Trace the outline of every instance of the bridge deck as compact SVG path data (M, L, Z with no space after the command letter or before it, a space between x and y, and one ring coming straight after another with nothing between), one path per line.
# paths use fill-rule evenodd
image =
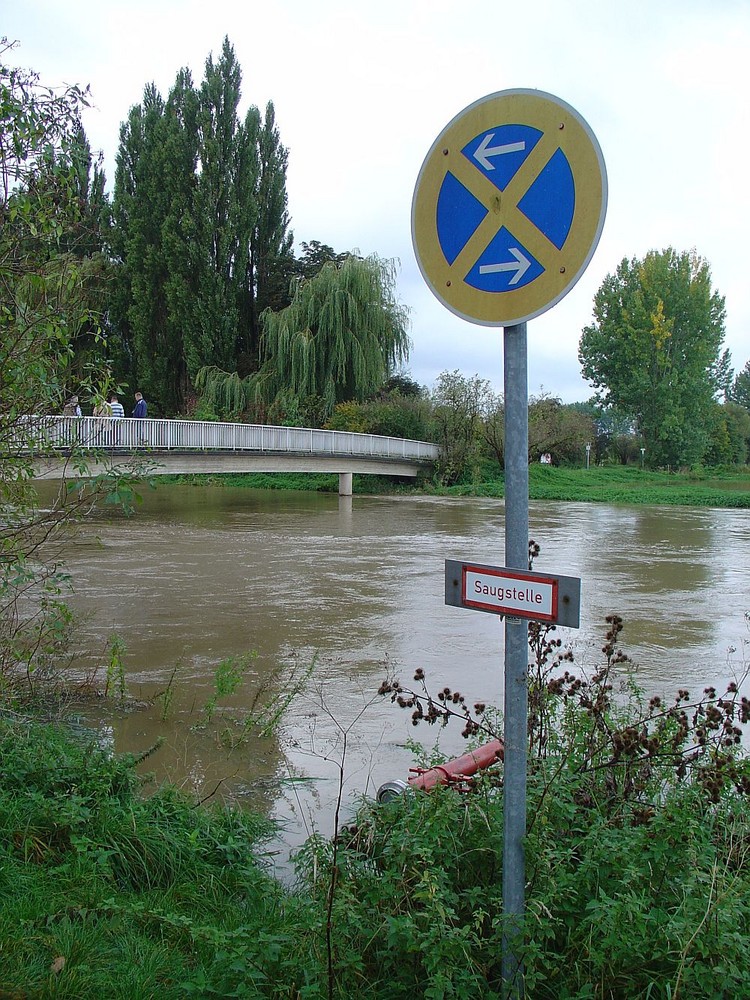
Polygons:
M414 477L420 469L435 462L439 453L438 447L432 443L384 436L321 429L178 420L89 417L33 417L27 425L24 444L27 450L41 453L35 463L39 478L58 478L77 475L74 464L65 461L65 454L82 450L92 452L85 475L92 476L139 456L152 460L155 474L239 472L325 471L340 474L340 492L351 493L351 473L373 474Z

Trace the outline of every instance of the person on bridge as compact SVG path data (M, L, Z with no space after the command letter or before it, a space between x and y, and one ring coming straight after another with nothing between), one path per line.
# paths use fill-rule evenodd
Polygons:
M103 395L95 395L93 402L93 416L99 419L94 422L93 433L90 439L89 443L95 445L107 446L109 443L110 420L100 418L108 418L112 416L112 411L109 403Z
M147 404L141 392L136 392L135 397L136 403L131 417L136 418L143 419L147 417Z
M81 408L79 402L78 396L74 395L68 401L63 408L63 416L76 416L80 417L82 414Z
M125 417L124 407L119 401L118 397L115 393L111 393L109 400L110 417L119 419ZM107 443L111 447L116 447L119 443L119 435L118 426L115 420L113 419L107 436L109 439Z
M119 401L117 395L113 393L110 397L110 404L111 416L117 418L123 418L125 415L123 406Z

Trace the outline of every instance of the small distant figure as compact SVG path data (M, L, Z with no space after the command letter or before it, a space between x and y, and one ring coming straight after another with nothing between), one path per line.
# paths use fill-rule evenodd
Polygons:
M145 419L147 416L147 404L141 392L136 392L135 395L136 404L132 413L132 417L138 419Z
M540 464L551 465L552 463L552 458L549 452L541 454L540 459Z
M79 417L83 415L79 403L79 399L77 395L73 395L66 403L63 408L63 416L75 416Z
M94 422L91 434L89 438L89 444L96 446L107 446L109 442L110 423L108 419L112 414L109 404L104 396L98 395L93 398L93 418L100 418Z
M125 414L123 405L119 401L117 395L113 393L110 397L109 405L112 417L119 418L124 418Z

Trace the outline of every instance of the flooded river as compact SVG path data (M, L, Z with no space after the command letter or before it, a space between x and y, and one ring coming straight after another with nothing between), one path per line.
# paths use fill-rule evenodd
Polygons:
M406 776L413 759L405 744L412 736L431 746L437 736L446 752L461 751L460 727L439 732L411 727L408 714L375 696L387 671L411 682L415 668L423 667L432 688L457 687L470 699L502 704L502 625L496 616L444 606L444 559L503 565L503 501L405 497L354 497L169 484L147 494L135 518L100 513L81 530L65 555L76 588L72 604L79 618L75 671L103 675L113 635L124 645L123 661L128 693L145 707L104 723L117 750L141 750L164 741L145 765L158 778L170 778L201 798L222 794L243 798L280 820L287 844L299 843L312 829L331 834L345 736L343 800L348 811L359 793L372 794L384 780ZM579 664L590 670L600 661L605 615L618 612L625 621L622 646L638 664L641 685L650 693L672 694L679 685L696 694L709 683L725 684L746 660L750 515L745 511L543 503L530 504L530 534L542 547L535 569L582 578L581 630L564 630ZM275 735L261 736L246 720L313 666L305 690L287 710ZM211 705L217 665L226 658L247 656L244 679L234 694Z

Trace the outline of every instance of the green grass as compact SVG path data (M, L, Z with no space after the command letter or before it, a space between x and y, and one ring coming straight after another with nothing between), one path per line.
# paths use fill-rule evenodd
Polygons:
M404 796L384 806L367 802L334 842L315 836L298 852L299 885L292 892L278 884L259 863L266 823L241 809L199 807L170 786L144 798L132 756L116 757L92 738L76 738L57 726L0 721L0 997L159 1000L220 997L314 1000L501 1000L503 795L496 768L465 795L451 788ZM561 667L556 657L532 676L530 703L534 723L528 774L527 931L521 943L530 997L540 1000L663 1000L750 997L746 976L750 929L750 762L734 734L750 720L750 707L736 690L689 704L683 691L673 704L641 700L633 687L628 705L616 707L609 693L625 680L610 673L620 662L614 624L604 648L607 665L586 683L551 676ZM480 710L487 737L497 716ZM541 633L537 651L547 648L547 633Z
M308 473L229 473L227 474L193 475L172 475L159 477L158 482L167 484L172 483L201 486L212 485L258 489L307 491L318 492L338 492L338 476L334 474Z
M51 726L0 723L0 930L0 996L107 998L177 998L204 993L189 984L220 981L220 954L240 931L246 938L247 957L275 932L281 910L282 890L257 861L267 822L239 810L197 808L171 787L142 798L132 756L117 758L91 740L80 741Z
M529 499L574 502L593 502L615 504L683 505L701 507L750 508L750 470L719 475L716 471L691 473L669 473L619 466L584 469L545 466L534 464L529 467ZM495 472L495 477L467 485L459 485L440 491L449 495L504 497L504 480L501 474Z
M230 474L163 476L157 478L157 483L179 483L198 486L213 485L232 487L286 491L333 493L338 495L339 479L337 474L313 473L236 473ZM353 492L359 494L391 494L404 491L414 492L414 480L410 478L398 480L389 477L370 475L360 475L354 474L353 481Z
M680 473L653 471L632 466L614 466L583 468L543 466L535 463L529 467L529 495L532 500L621 504L680 505L700 507L750 508L750 468L704 469ZM354 493L362 495L425 494L455 496L504 497L504 476L496 463L487 462L471 482L444 488L424 476L416 480L398 481L385 477L355 475L353 482ZM163 477L162 482L177 482L275 490L312 491L334 493L338 492L338 476L330 474L279 474L236 474L205 476Z

